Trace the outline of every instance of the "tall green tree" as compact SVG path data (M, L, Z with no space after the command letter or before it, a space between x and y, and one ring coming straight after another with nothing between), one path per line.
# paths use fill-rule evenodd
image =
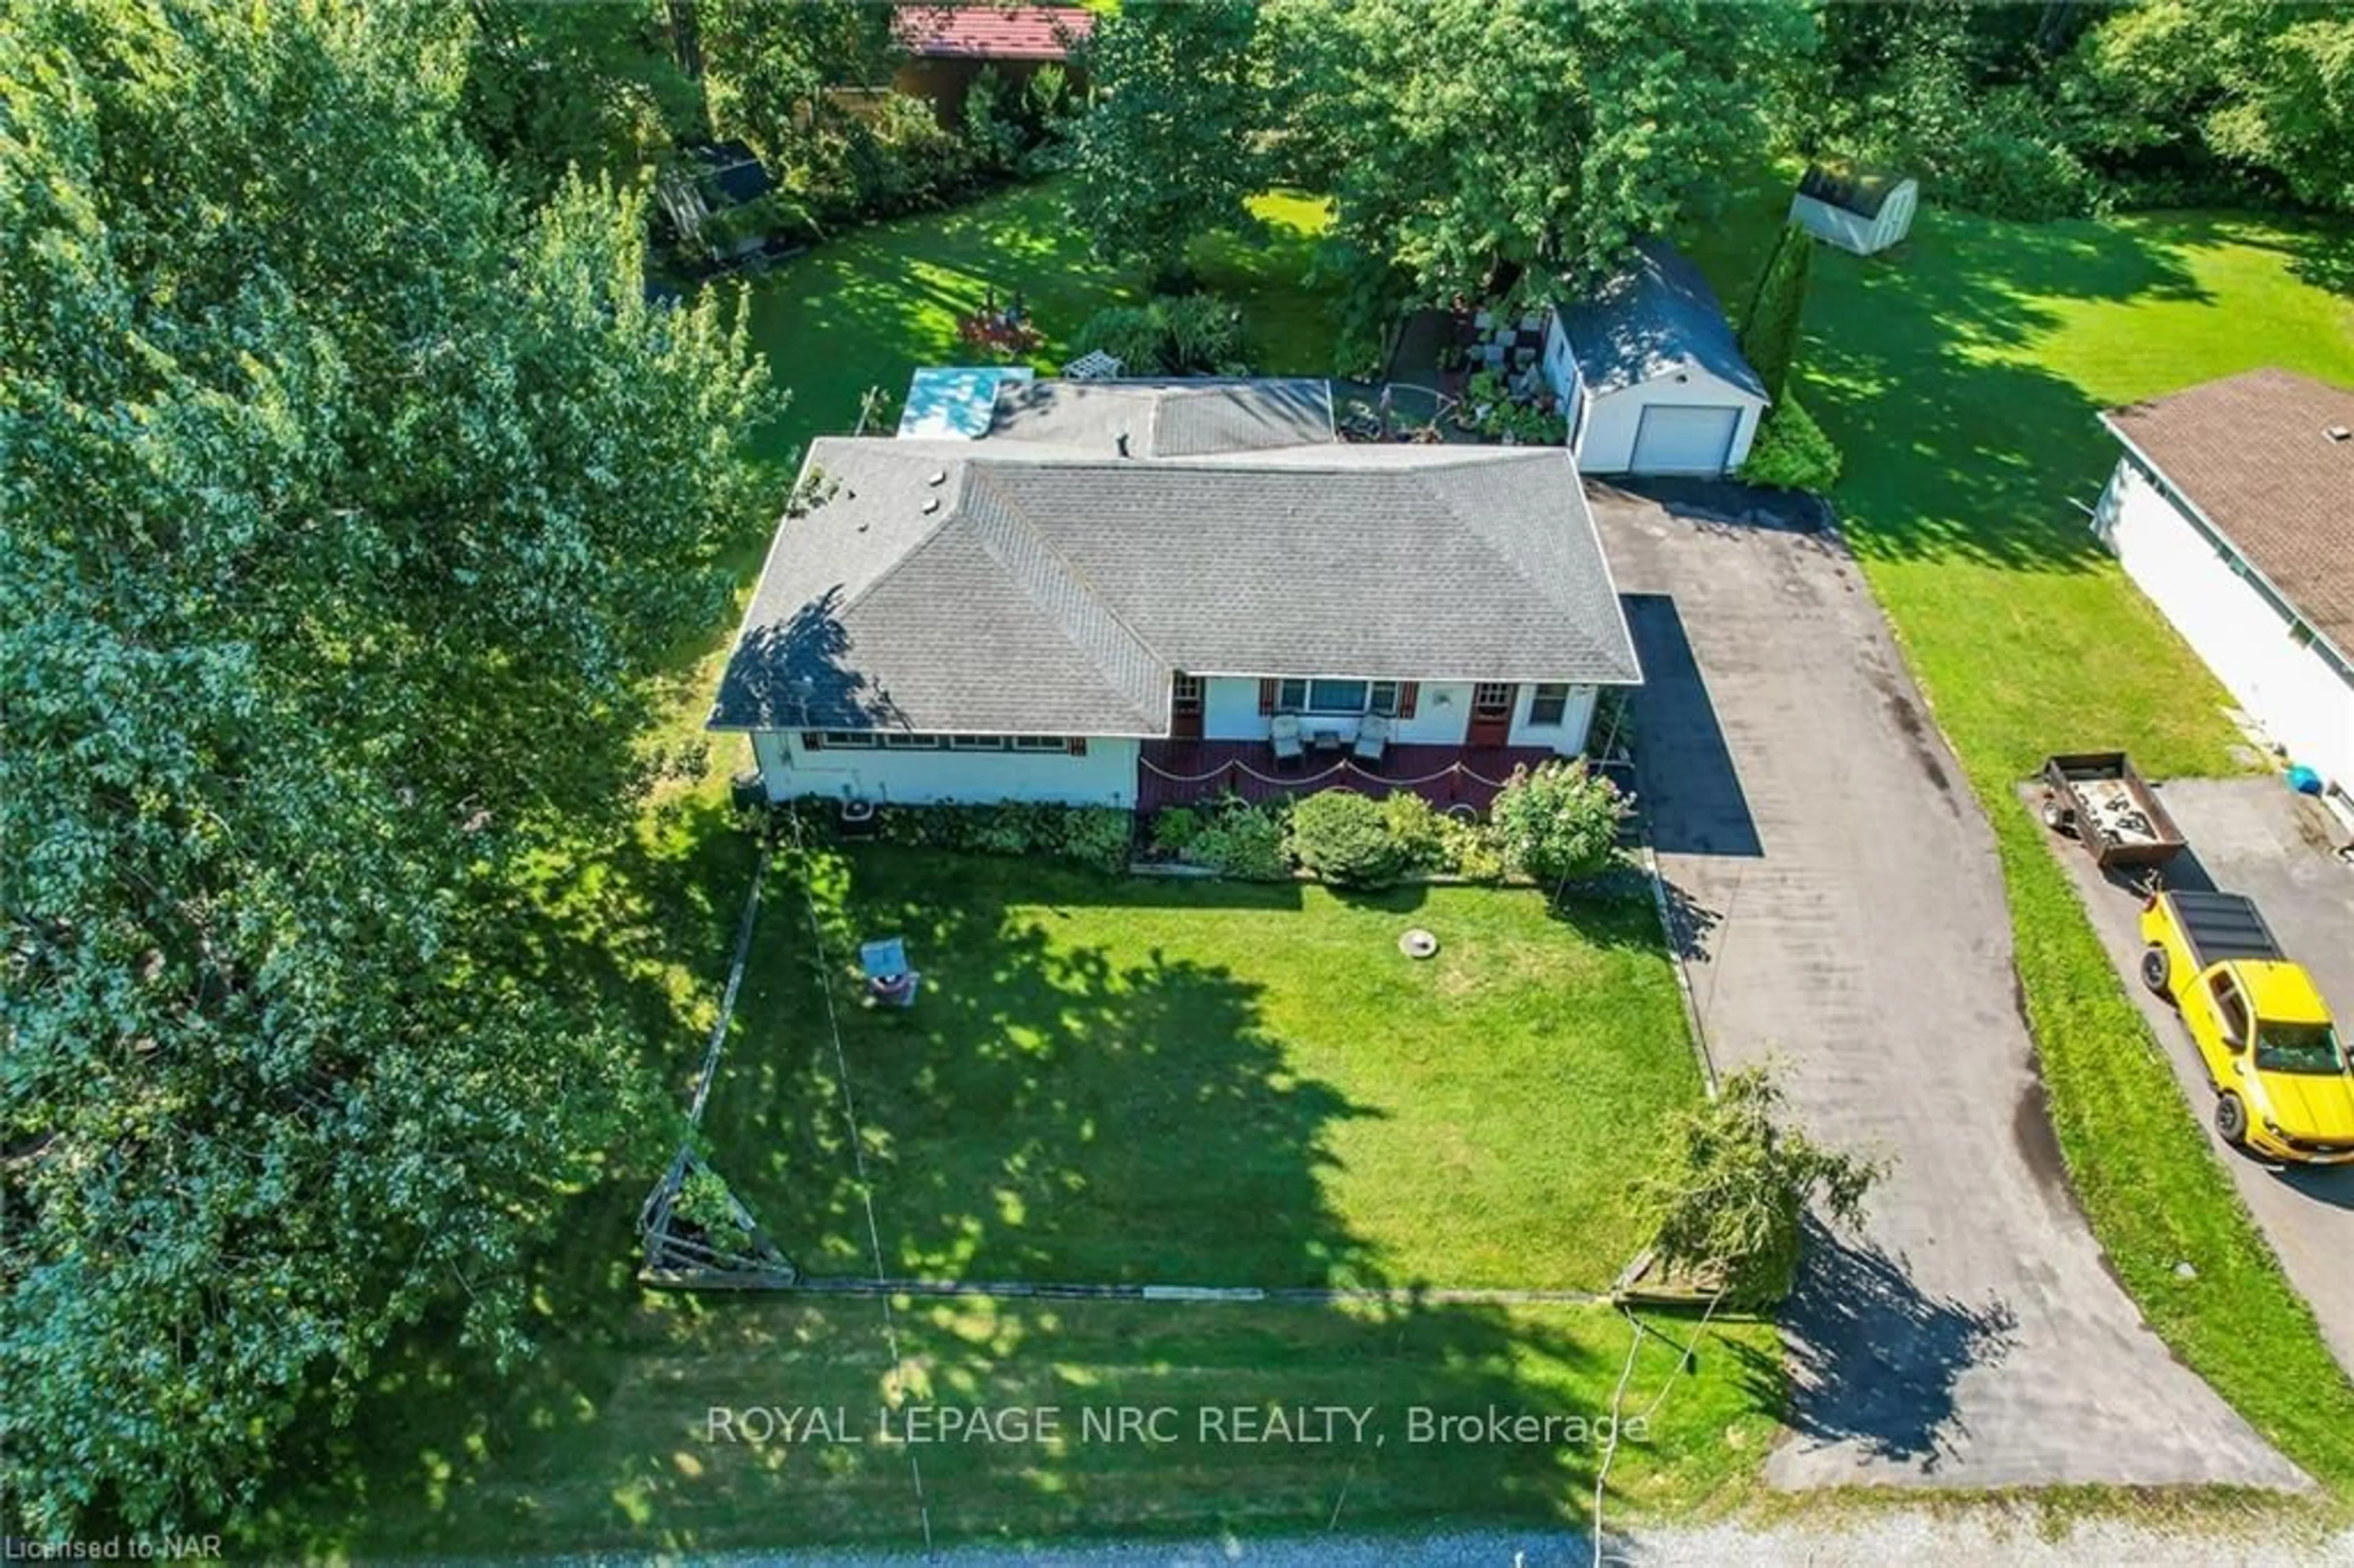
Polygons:
M1740 345L1744 355L1765 385L1768 398L1777 405L1782 402L1797 351L1815 244L1810 235L1797 224L1786 224L1766 262L1740 326Z
M778 165L792 164L813 132L840 117L825 96L827 88L875 88L887 84L900 52L892 29L893 7L848 0L692 0L704 61L704 82L715 130L721 135L744 138Z
M1182 287L1188 280L1187 249L1196 235L1248 224L1246 199L1260 186L1258 136L1274 120L1258 68L1259 7L1249 0L1140 0L1101 18L1082 56L1098 97L1076 124L1073 142L1071 219L1107 259L1142 265L1162 290Z
M17 10L0 36L0 1527L58 1537L94 1512L157 1527L233 1512L301 1400L321 1388L348 1394L393 1328L448 1301L480 1342L517 1350L524 1249L566 1192L590 1177L642 1086L634 1042L539 916L528 878L551 844L596 843L631 810L650 662L725 605L718 546L754 515L740 442L759 395L748 346L708 306L656 311L642 301L639 201L571 180L538 212L516 203L465 131L469 37L420 36L410 15L345 6L186 6L161 0L58 0Z
M1592 275L1612 263L1633 239L1668 228L1696 194L1756 154L1776 83L1812 46L1815 21L1799 0L1733 5L1686 0L1369 0L1345 7L1299 6L1286 21L1295 64L1283 97L1298 110L1287 143L1301 164L1330 177L1339 238L1360 255L1401 269L1410 292L1426 298L1481 290L1500 268Z
M697 132L703 118L697 86L680 64L671 33L672 13L656 0L599 0L594 4L527 4L508 0L467 0L461 13L448 0L436 0L411 18L423 27L452 30L468 40L461 100L465 123L485 148L530 193L542 195L575 168L591 180L607 174L626 181L674 138Z
M2080 49L2090 92L2103 113L2089 120L2113 145L2170 153L2177 164L2202 152L2228 166L2275 180L2296 201L2317 207L2354 212L2354 18L2325 8L2265 0L2150 0L2105 20Z

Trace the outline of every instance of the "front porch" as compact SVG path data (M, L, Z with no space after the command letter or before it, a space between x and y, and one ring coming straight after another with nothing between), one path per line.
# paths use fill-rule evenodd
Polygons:
M1378 799L1407 789L1440 810L1460 805L1484 812L1515 767L1561 759L1553 750L1532 747L1469 747L1440 745L1392 744L1379 760L1360 759L1346 751L1310 750L1299 759L1280 763L1267 741L1148 739L1140 743L1136 795L1137 810L1149 815L1171 806L1218 799L1230 794L1252 802L1345 787Z

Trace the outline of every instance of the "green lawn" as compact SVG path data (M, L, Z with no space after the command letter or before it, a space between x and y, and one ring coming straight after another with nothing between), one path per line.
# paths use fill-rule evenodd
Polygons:
M1702 1087L1652 906L1638 892L1573 906L1557 917L1529 890L1439 888L1342 899L1323 889L1119 878L1027 863L874 846L823 859L818 879L832 962L821 971L798 887L780 890L761 927L709 1126L716 1159L785 1245L816 1272L869 1274L873 1265L843 1134L835 1060L819 982L832 984L864 1133L885 1261L895 1277L1262 1286L1417 1285L1602 1290L1641 1245L1628 1192L1670 1112L1698 1101ZM913 1011L863 1009L846 963L858 940L904 935L927 987ZM1441 953L1419 963L1398 953L1398 934L1415 925L1438 935Z
M1409 1407L1590 1419L1606 1410L1628 1348L1628 1320L1610 1308L1416 1305L1346 1310L1292 1306L1103 1302L897 1301L893 1363L877 1300L648 1298L606 1276L551 1304L546 1352L509 1377L447 1351L408 1355L345 1430L321 1436L235 1554L314 1557L799 1549L858 1542L913 1552L922 1543L907 1446L880 1439L876 1412L887 1401L1007 1410L1053 1404L1065 1414L1058 1442L955 1442L917 1453L935 1537L1057 1542L1102 1532L1319 1532L1336 1516L1346 1530L1575 1522L1585 1515L1598 1453L1591 1442L1409 1444ZM1773 1436L1778 1384L1770 1329L1718 1320L1701 1332L1694 1368L1676 1369L1691 1321L1665 1319L1638 1353L1626 1410L1638 1414L1665 1393L1640 1440L1622 1445L1610 1476L1611 1518L1691 1512L1737 1499ZM1371 1406L1362 1442L1242 1444L1203 1440L1203 1411L1235 1406ZM852 1440L747 1445L710 1440L712 1407L842 1407ZM1080 1441L1083 1408L1165 1407L1172 1443ZM602 1234L624 1214L583 1214Z
M896 404L918 366L969 363L972 352L959 344L956 325L993 291L1002 302L1018 289L1044 337L1036 364L1049 371L1084 348L1075 335L1091 314L1108 305L1141 300L1141 280L1091 258L1085 237L1065 219L1059 186L1050 182L1014 188L949 212L925 214L856 230L747 282L750 334L792 401L763 434L762 450L772 463L790 471L809 438L854 429L866 388L880 386ZM1328 366L1336 332L1327 298L1307 285L1315 239L1330 221L1325 203L1295 195L1270 192L1250 204L1267 233L1255 240L1209 235L1196 247L1195 268L1203 287L1240 302L1254 369L1267 373L1320 373Z
M1437 891L1410 912L1449 944L1440 959L1413 967L1391 947L1410 898L1347 905L1314 890L1162 888L1025 864L865 850L819 864L820 906L836 945L880 922L907 933L933 985L911 1014L843 1014L883 1232L897 1266L1145 1277L1202 1265L1227 1279L1413 1278L1426 1266L1457 1280L1488 1258L1599 1284L1628 1248L1617 1183L1628 1158L1601 1146L1605 1114L1642 1119L1637 1087L1689 1099L1694 1073L1648 908L1611 906L1554 922L1532 895ZM650 1127L534 1263L533 1358L501 1371L435 1318L380 1359L348 1426L313 1411L238 1554L355 1556L797 1547L861 1542L913 1551L920 1540L907 1448L878 1439L876 1408L901 1400L956 1406L1168 1407L1178 1442L962 1443L918 1454L935 1535L1027 1542L1115 1531L1319 1531L1332 1517L1361 1530L1582 1519L1597 1455L1589 1442L1409 1444L1408 1408L1593 1418L1606 1410L1630 1342L1627 1319L1609 1308L903 1299L894 1306L895 1361L876 1299L649 1293L634 1282L633 1212L667 1152ZM837 1274L869 1267L799 884L776 873L707 1130L724 1167L807 1264ZM610 981L642 1011L651 1054L681 1097L695 1069L754 857L707 788L659 804L629 850L592 869L551 866L551 900L614 958ZM1628 1410L1668 1397L1610 1472L1614 1518L1728 1507L1744 1494L1775 1428L1782 1385L1770 1328L1662 1318L1638 1358ZM1218 1444L1201 1437L1205 1406L1370 1405L1365 1444ZM748 1446L710 1440L711 1408L839 1406L863 1440ZM1488 1052L1501 1086L1475 1101L1464 1052Z
M2167 1342L2291 1456L2344 1497L2354 1492L2354 1394L2231 1188L2014 785L2052 751L2125 747L2154 775L2232 771L2235 738L2219 686L2088 535L2076 502L2093 502L2117 454L2096 410L2268 363L2354 382L2354 300L2321 285L2354 243L2345 227L2298 227L2221 214L2143 215L2103 221L2020 226L1925 208L1906 248L1877 260L1818 250L1802 363L1805 399L1846 460L1835 497L1846 532L1994 826L2011 903L2022 995L2036 1034L2061 1143L2085 1209L2117 1273ZM1784 188L1756 192L1693 243L1726 298L1738 302L1786 198Z

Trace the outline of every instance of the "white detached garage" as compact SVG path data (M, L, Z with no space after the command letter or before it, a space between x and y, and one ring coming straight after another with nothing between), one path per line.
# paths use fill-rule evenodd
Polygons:
M1582 471L1596 473L1722 475L1744 461L1767 401L1762 383L1742 356L1729 322L1699 270L1671 246L1657 239L1641 243L1632 262L1575 306L1556 312L1547 330L1544 371L1570 419L1570 444Z

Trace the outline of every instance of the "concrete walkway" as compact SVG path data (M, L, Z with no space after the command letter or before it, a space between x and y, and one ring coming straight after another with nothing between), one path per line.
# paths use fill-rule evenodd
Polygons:
M2161 798L2190 842L2190 851L2166 869L2170 886L2213 886L2253 896L2286 951L2310 969L2347 1035L2354 1035L2354 868L2333 854L2335 824L2319 806L2294 796L2275 779L2180 780L2161 787ZM2282 1168L2232 1150L2212 1131L2214 1092L2184 1029L2170 1007L2138 983L2139 895L2103 875L2073 841L2054 839L2054 845L2185 1093L2188 1115L2195 1116L2243 1198L2273 1245L2292 1283L2309 1303L2338 1362L2354 1371L2354 1167L2317 1169Z
M1796 1429L1767 1462L1767 1479L1783 1487L2216 1482L2295 1489L2304 1478L2167 1351L2109 1276L2065 1180L2017 998L2005 902L1989 830L1916 693L1859 570L1838 541L1737 487L1689 487L1673 508L1597 485L1595 503L1647 672L1636 711L1641 778L1708 1041L1722 1069L1779 1057L1796 1113L1819 1139L1893 1160L1860 1242L1818 1240L1786 1321Z

